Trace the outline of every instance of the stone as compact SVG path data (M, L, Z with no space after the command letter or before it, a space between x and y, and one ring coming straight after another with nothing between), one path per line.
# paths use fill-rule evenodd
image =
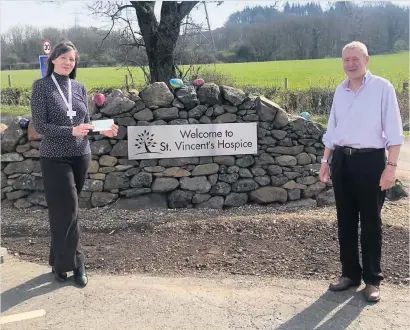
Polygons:
M176 107L181 110L185 108L184 104L176 98L175 98L172 103L172 106L175 107Z
M275 162L279 165L282 166L294 166L297 164L297 160L294 156L284 155L283 156L279 156L275 158Z
M233 183L237 181L239 178L239 174L237 173L231 173L227 174L219 174L218 179L223 182L229 183Z
M14 207L18 209L24 209L28 208L32 206L33 205L24 198L20 198L22 199L18 199L15 203L14 201Z
M212 121L215 123L233 123L237 121L237 117L236 114L229 113L225 113L217 117Z
M108 205L116 201L118 197L118 195L116 194L105 192L94 192L92 195L91 199L91 203L93 207L100 207Z
M301 176L301 174L297 172L284 172L283 174L290 180L292 180Z
M267 122L272 121L274 120L278 109L281 109L279 105L274 102L269 100L262 96L259 96L256 100L255 104L257 112L261 121Z
M282 130L271 130L272 137L276 139L277 140L281 140L285 138L287 134L287 132Z
M180 179L180 185L181 189L190 190L190 191L194 191L197 193L208 193L211 188L211 184L210 184L205 176L199 176L197 177L191 177L193 178L188 177L184 177Z
M112 167L116 165L118 161L118 159L112 156L104 155L102 156L101 156L99 160L99 164L102 166Z
M112 147L111 153L110 151L109 153L110 155L114 157L128 157L128 141L124 140L123 140L121 141L120 141Z
M217 164L231 166L235 164L235 157L233 156L214 156L213 158L213 162Z
M43 191L44 189L43 182L41 177L37 177L29 174L22 174L12 185L14 190L26 190Z
M243 103L246 98L246 94L240 89L238 89L228 86L223 85L219 88L221 88L223 97L228 101L234 106L237 106Z
M22 118L19 116L17 117L12 119L12 120L8 126L8 127L2 135L1 140L1 151L7 153L13 152L19 144L21 140L22 140L26 133L25 132L21 127L18 121Z
M168 87L164 82L156 82L149 85L141 91L139 95L147 107L154 106L162 107L166 107L171 105L174 99L174 95L173 94Z
M115 171L115 168L113 167L100 167L99 172L102 173L107 174Z
M6 153L1 155L1 162L19 162L24 160L24 157L20 154L16 152L11 152L13 153Z
M112 204L111 208L116 209L123 209L127 210L136 211L146 209L168 209L168 202L166 194L150 193L152 194L146 194L131 198L119 198L116 202Z
M308 209L315 208L316 206L316 202L314 199L308 198L306 199L291 201L288 202L285 207L286 210L293 210Z
M132 178L130 182L130 186L134 188L150 188L152 183L153 178L151 173L143 172L141 172L132 177Z
M236 113L238 112L238 108L236 106L226 105L222 105L223 108L226 112L231 113Z
M258 176L253 179L261 186L265 186L269 184L271 180L269 176L266 175L262 176Z
M236 165L240 167L249 167L255 163L255 161L252 155L247 155L243 157L236 160Z
M211 195L202 193L203 194L199 193L198 195L198 193L193 196L192 201L193 204L198 204L206 201L210 199L211 197Z
M170 121L169 124L172 125L188 125L189 123L190 122L186 119L177 119Z
M91 151L93 155L101 155L108 154L112 151L112 147L109 141L110 140L105 139L104 140L96 141L92 142L90 146L91 147Z
M2 170L1 173L1 187L2 189L7 186L7 177L3 172Z
M105 105L100 109L100 113L101 113L107 116L114 116L123 113L128 112L135 106L135 102L126 97L116 96L118 97L109 97L111 96L107 97Z
M19 190L15 190L17 191L11 191L13 192L6 193L6 198L11 201L12 200L16 200L20 198L25 197L29 194L29 191Z
M32 204L35 205L40 205L46 207L48 206L47 203L44 192L34 191L36 192L29 193L31 194L27 197L27 201Z
M146 108L146 104L140 100L138 100L137 102L136 100L135 107L136 112L138 112Z
M136 121L131 117L120 117L122 118L117 118L116 121L117 125L122 126L126 126L124 127L130 126L134 126L136 125Z
M30 144L23 144L25 145L20 145L16 147L16 152L19 153L23 153L30 150L31 147ZM1 156L3 157L3 155ZM3 160L3 158L1 159Z
M269 153L270 152L278 154L289 155L295 156L303 152L304 150L304 146L300 145L301 146L284 147L286 146L276 146L269 149Z
M195 208L215 209L223 209L224 202L224 198L221 196L215 196L213 197L212 197L208 200L199 204L196 204Z
M266 165L275 164L275 160L270 154L266 153L262 153L261 155L256 158L255 166L262 166Z
M154 119L154 115L152 111L148 109L144 109L144 110L138 112L134 114L134 118L138 121L151 121Z
M263 204L275 202L285 203L287 201L287 197L288 195L286 190L282 188L278 187L276 187L266 186L250 192L250 200L260 204Z
M283 170L282 169L280 166L276 165L269 165L268 168L268 174L272 176L273 175L277 175L281 174Z
M165 169L164 167L160 166L147 166L149 167L144 167L144 169L146 172L153 173L163 172Z
M335 197L333 189L329 189L329 190L321 192L316 196L317 206L319 207L331 205L335 205Z
M130 180L128 176L124 175L126 174L122 172L112 172L107 174L104 184L104 191L110 191L114 189L122 189L129 188L130 184Z
M228 195L231 191L231 187L230 184L223 182L218 182L213 186L212 187L210 191L210 194L214 196L215 195L224 196Z
M36 162L30 159L29 159L19 162L12 162L7 164L3 171L6 175L11 175L17 173L23 173L27 174L32 172L35 166Z
M198 105L196 106L188 112L188 117L191 118L199 119L203 116L207 109L207 107L203 105Z
M246 192L254 190L258 188L259 186L253 179L249 179L245 178L247 179L240 179L234 183L232 185L232 191L235 192Z
M390 200L398 200L403 197L408 197L408 194L403 187L403 186L400 180L396 179L395 183L392 188L388 189L386 192L386 198Z
M300 184L306 185L310 185L315 183L316 181L317 183L317 179L315 177L311 176L307 176L305 177L301 177L296 179L296 182Z
M119 192L120 196L125 196L126 198L130 198L146 194L151 193L151 188L131 188L133 189L129 189L125 190Z
M96 174L92 174L88 175L90 176L90 179L99 180L105 180L106 176L106 174L102 173L94 173Z
M280 175L276 175L278 176L271 176L271 185L275 187L279 187L284 185L287 181L288 183L288 178L285 178L287 177Z
M161 192L159 193L166 192L170 192L174 190L179 186L179 182L177 179L169 177L164 177L166 178L156 178L153 183L151 188L153 192Z
M303 152L297 155L296 154L297 164L300 165L306 165L311 163L312 159L307 153Z
M177 98L183 105L182 110L184 107L188 110L189 110L195 107L200 103L198 98L197 95L195 87L191 86L183 86L177 90L175 94Z
M213 174L218 173L219 167L219 165L214 163L208 163L210 164L197 165L192 172L192 176L200 176L209 175Z
M303 196L304 198L308 198L315 197L316 196L326 188L326 184L320 181L308 186L307 188L303 190Z
M188 206L192 201L194 194L194 192L190 191L179 190L175 190L168 195L168 199L169 207L172 208L180 208Z
M160 159L159 161L159 165L167 168L168 167L181 167L187 165L191 165L189 164L195 165L199 164L199 157L186 157L182 158L172 158Z
M289 118L287 112L280 108L279 107L273 122L273 128L279 129L285 127L289 122Z
M213 83L206 83L200 87L197 92L199 100L201 104L207 104L211 106L215 105L219 103L220 103L221 97L221 92L219 86Z
M213 110L213 116L217 116L222 115L225 111L223 107L221 105L217 104L218 105L214 105Z
M188 171L180 167L172 167L165 169L162 173L163 176L172 177L186 177L191 175L191 172ZM162 166L161 168L163 168Z
M132 166L134 165L116 165L115 168L115 170L119 172L123 172L128 170L134 167Z
M248 201L248 194L246 193L237 193L233 192L226 196L224 205L228 207L237 207L245 205Z
M254 167L250 169L252 170L251 171L254 176L262 176L266 174L266 172L263 168L259 167Z
M291 189L293 190L288 190L288 200L290 201L299 200L301 196L301 190L299 189Z
M250 115L246 115L242 117L243 121L248 122L255 122L259 121L259 116L256 114L252 114Z
M154 117L157 120L161 120L168 121L176 119L179 119L179 109L175 107L170 107L172 108L160 108L156 110L153 111Z
M96 192L102 192L104 187L104 182L101 180L86 179L83 187L83 191Z

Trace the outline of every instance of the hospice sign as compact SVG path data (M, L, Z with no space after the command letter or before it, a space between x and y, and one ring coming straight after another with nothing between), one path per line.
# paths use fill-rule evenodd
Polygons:
M257 154L257 123L230 123L228 124L210 124L188 125L166 125L144 126L128 126L128 159L134 159L174 158L185 157L211 156L224 155Z

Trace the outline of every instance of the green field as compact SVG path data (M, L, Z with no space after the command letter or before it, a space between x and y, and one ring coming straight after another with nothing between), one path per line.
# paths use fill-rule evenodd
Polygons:
M311 87L328 87L333 88L345 78L340 57L331 59L288 61L262 62L204 65L200 68L210 71L215 70L223 75L230 76L233 80L235 86L241 87L245 86L262 87L278 86L283 87L285 78L288 78L288 88L293 89L305 89ZM409 52L395 54L375 56L371 56L369 67L372 73L379 75L388 79L393 83L395 87L401 89L403 81L408 81L409 75ZM119 87L124 85L127 70L110 67L108 68L79 68L77 79L85 84L88 89L95 87ZM34 80L40 78L39 70L1 71L1 87L8 87L8 75L11 75L12 87L30 87ZM143 74L140 69L135 69L133 73L137 86L144 84Z

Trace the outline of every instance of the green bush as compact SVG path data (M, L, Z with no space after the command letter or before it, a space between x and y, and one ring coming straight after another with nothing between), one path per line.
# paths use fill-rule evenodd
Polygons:
M30 105L31 91L31 89L27 88L12 87L10 88L2 88L0 91L0 100L1 104L8 105L15 105L26 106Z

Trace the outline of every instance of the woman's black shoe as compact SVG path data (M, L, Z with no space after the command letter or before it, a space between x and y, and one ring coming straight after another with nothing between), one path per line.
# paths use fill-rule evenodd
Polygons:
M53 266L52 269L52 273L53 273L55 278L60 282L64 282L67 278L67 273L57 273L54 268Z
M84 265L73 271L75 283L81 287L85 287L87 285L88 281Z

